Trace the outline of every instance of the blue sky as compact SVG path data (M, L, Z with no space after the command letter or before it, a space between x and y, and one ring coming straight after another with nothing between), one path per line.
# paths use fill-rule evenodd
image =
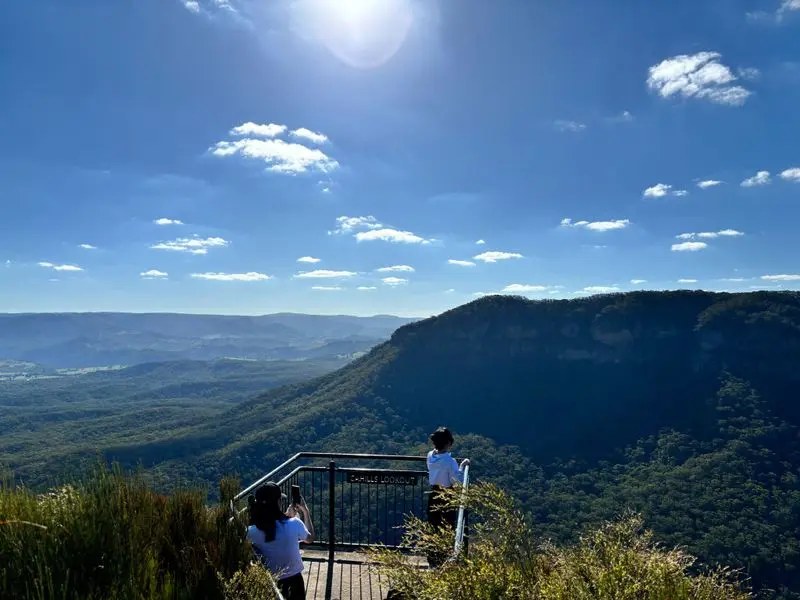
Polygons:
M800 289L800 0L543 1L511 2L408 0L140 0L132 2L37 0L0 6L0 200L0 311L166 311L256 314L280 311L426 316L493 292L521 293L534 298L560 298L614 290L699 288L715 290Z

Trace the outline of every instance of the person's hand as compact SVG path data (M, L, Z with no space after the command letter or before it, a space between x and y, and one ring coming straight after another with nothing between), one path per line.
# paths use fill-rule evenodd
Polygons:
M292 518L296 516L298 511L297 510L296 506L292 504L287 509L285 513L286 517Z
M463 470L466 466L470 465L470 461L469 459L465 459L461 461L460 469Z
M296 514L300 516L305 520L308 515L308 509L306 505L304 500L301 500L301 503L293 505Z

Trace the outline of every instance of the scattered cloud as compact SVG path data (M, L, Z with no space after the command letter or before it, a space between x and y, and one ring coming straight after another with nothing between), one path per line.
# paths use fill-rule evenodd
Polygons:
M475 242L476 245L484 245L486 244L485 240L481 239L480 239Z
M181 220L163 217L154 220L153 223L157 225L163 226L172 225L185 225Z
M409 279L394 277L386 277L382 279L383 284L394 287L407 284Z
M688 190L678 189L672 192L673 195L679 197L683 197L688 195L689 194Z
M710 179L708 180L703 180L698 182L697 185L699 188L704 189L717 186L724 183L723 181Z
M456 290L454 288L450 288L445 290L444 289L444 293L449 294L454 293Z
M656 185L646 188L643 193L643 197L662 197L667 195L670 191L672 187L671 185L660 183L656 184Z
M635 118L633 114L626 110L624 110L619 114L612 117L605 119L610 123L629 123L635 120Z
M579 221L574 221L569 218L563 218L560 224L562 227L573 228L584 228L592 231L603 232L614 230L623 229L630 225L631 223L628 219L605 221L601 221L591 222L583 220Z
M343 270L329 270L323 269L321 270L317 270L305 272L299 272L292 276L293 278L302 279L331 278L350 278L358 274L355 272Z
M577 121L569 120L554 120L554 126L558 131L565 132L571 132L575 133L583 131L587 128L586 124Z
M408 231L404 231L388 228L372 229L368 231L360 231L356 233L354 237L358 242L367 241L374 241L378 240L393 243L420 244L429 244L432 240L426 239Z
M502 289L502 293L526 294L535 293L543 293L552 289L552 286L513 283L508 285Z
M737 70L740 77L744 79L752 81L756 80L761 77L761 73L758 68L750 67L744 67Z
M191 278L215 281L234 282L248 282L265 281L273 278L269 275L257 272L237 273L227 273L208 272L204 273L192 273Z
M312 286L311 289L315 291L341 291L345 289L340 286Z
M678 280L678 283L697 283L698 281L697 279L687 278L682 278Z
M290 132L291 137L304 139L318 145L323 144L329 141L327 136L323 134L309 130L309 129L301 127Z
M647 283L647 280L643 279L632 279L631 278L630 283L634 285L638 285L642 284Z
M357 289L359 291L370 291L377 290L377 287L373 286L358 286Z
M476 266L476 263L467 260L449 259L448 264L457 266L466 267L472 267Z
M679 96L686 98L705 99L717 104L732 106L742 106L753 92L739 85L733 85L737 78L729 67L720 62L721 56L718 52L700 52L692 55L679 55L664 60L656 65L650 67L647 80L648 87L664 98Z
M251 122L246 122L230 130L230 135L239 136L254 136L272 138L281 135L287 130L287 126L272 123L264 124L258 124Z
M78 272L83 270L80 266L68 264L56 264L49 262L43 261L37 263L40 267L52 269L56 271L69 272Z
M185 252L197 255L203 255L207 254L209 248L222 247L226 247L231 243L220 237L215 237L201 238L196 235L190 238L178 238L172 241L162 242L150 246L151 249L181 252Z
M800 183L800 167L793 167L785 170L781 172L780 177L785 180L793 182Z
M603 294L619 292L621 290L616 286L604 286L597 285L593 286L588 286L583 288L580 292L591 294Z
M196 13L200 13L200 8L199 4L197 0L183 0L183 6L191 12Z
M140 272L140 276L144 279L166 279L169 273L155 269L151 269L147 271Z
M742 181L740 185L743 187L753 187L765 185L771 183L770 171L763 170L765 171L759 171L753 176Z
M736 277L738 278L724 278L720 279L720 281L727 282L734 282L738 283L743 282L747 280L746 278Z
M89 250L95 250L98 248L97 247L91 244L85 243L81 243L78 247L82 249Z
M348 234L360 229L369 229L367 230L379 229L384 226L372 215L368 216L361 216L357 217L341 216L336 219L337 225L335 229L328 232L329 235L340 234Z
M709 246L704 242L689 241L681 243L673 244L670 249L674 252L694 252L706 249Z
M777 274L773 275L764 275L759 278L763 280L775 282L776 281L785 282L789 282L800 281L800 274Z
M238 154L251 159L263 160L267 165L267 169L273 172L291 174L305 173L310 170L314 170L326 173L336 170L339 166L338 162L317 148L310 148L299 143L287 142L281 139L262 139L246 138L241 140L217 142L209 151L216 157L226 157Z
M318 263L322 260L320 259L315 257L309 256L305 256L298 258L296 262L303 263Z
M389 266L376 269L376 271L381 273L392 272L415 272L414 268L408 265L395 265L393 266Z
M697 232L683 233L676 236L677 239L685 240L702 239L715 239L719 237L740 237L745 235L743 232L732 229L724 229L716 232Z
M509 252L495 251L488 251L472 257L476 260L479 260L485 263L494 263L502 260L517 259L523 258L523 254Z

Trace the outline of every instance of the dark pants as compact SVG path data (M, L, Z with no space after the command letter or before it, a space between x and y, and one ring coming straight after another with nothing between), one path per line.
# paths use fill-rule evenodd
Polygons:
M445 500L439 492L439 488L433 488L428 497L428 522L436 529L441 529L446 528L452 531L455 530L457 519L457 511L453 509L444 509ZM431 552L428 556L428 562L430 567L439 567L447 558L449 553L435 552Z
M302 572L293 576L278 580L277 584L279 589L285 600L306 600L304 581Z

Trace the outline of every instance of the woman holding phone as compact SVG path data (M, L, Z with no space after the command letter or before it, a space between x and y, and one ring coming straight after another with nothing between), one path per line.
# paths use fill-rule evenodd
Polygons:
M282 509L282 495L280 487L271 481L256 490L255 501L250 504L250 525L247 531L247 538L251 543L255 553L277 579L278 588L286 600L301 600L305 598L305 589L303 577L303 565L298 542L311 543L314 538L314 529L309 510L299 493L299 489L292 489L292 504L285 513Z

